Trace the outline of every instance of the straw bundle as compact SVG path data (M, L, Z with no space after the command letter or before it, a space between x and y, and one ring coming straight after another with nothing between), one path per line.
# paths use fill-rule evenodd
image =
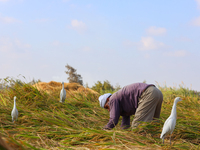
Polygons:
M61 82L51 81L47 83L45 82L40 82L33 85L36 88L40 91L44 91L48 93L51 93L56 91L60 91L62 87L62 86ZM99 93L88 88L86 88L81 85L77 83L64 83L64 87L66 91L69 91L73 93L73 92L78 93L85 93L87 95L89 93L96 95L99 95Z

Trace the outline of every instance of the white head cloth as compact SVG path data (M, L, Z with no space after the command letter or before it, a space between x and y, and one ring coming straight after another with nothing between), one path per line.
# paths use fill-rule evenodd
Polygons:
M104 107L104 106L108 97L112 95L111 93L107 93L105 94L100 96L99 99L100 105L103 109Z

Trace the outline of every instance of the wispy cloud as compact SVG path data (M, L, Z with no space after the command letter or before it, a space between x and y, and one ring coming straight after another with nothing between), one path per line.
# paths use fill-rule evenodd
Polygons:
M21 41L17 39L15 40L14 41L14 46L15 44L18 48L23 49L27 49L31 48L31 45L30 44L26 44Z
M142 50L153 50L160 49L158 48L164 47L164 43L157 41L153 38L151 37L142 37L140 42L139 43L139 49Z
M7 56L15 58L20 57L27 53L29 48L31 48L31 45L30 44L26 44L21 41L18 39L13 40L9 38L0 38L0 50L1 54L5 56L5 57Z
M200 9L200 0L195 0L197 3L198 9Z
M8 24L15 23L17 23L22 22L12 17L4 17L0 16L0 22Z
M196 26L200 26L200 17L195 18L193 21L192 19L192 23L191 21L192 25Z
M18 39L13 39L5 37L0 37L0 58L1 62L0 66L3 76L7 76L10 74L12 75L25 74L29 72L28 69L31 64L32 61L31 60L33 56L31 53L30 49L31 45L29 44L27 44L22 41Z
M73 29L80 33L84 33L86 30L87 29L86 24L81 21L75 20L73 20L72 19L71 24L72 29Z
M129 40L127 40L122 43L125 48L130 48L137 47L137 49L145 51L152 50L156 50L162 48L166 46L163 42L156 41L153 37L141 37L141 40L138 42L133 42Z
M146 31L148 34L153 35L157 35L155 36L159 35L163 35L167 32L166 28L156 27L157 26L153 26L149 27Z
M186 56L187 52L184 50L179 50L177 51L166 52L165 51L164 56L173 57L182 57Z

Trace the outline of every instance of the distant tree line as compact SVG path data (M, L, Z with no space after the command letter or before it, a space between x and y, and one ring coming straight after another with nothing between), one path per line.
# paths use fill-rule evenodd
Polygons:
M91 89L100 93L100 92L105 91L114 91L115 90L113 86L112 86L108 80L104 81L103 83L99 81L96 82L94 86L93 85Z
M101 81L97 81L91 88L91 89L96 91L100 93L105 92L112 92L121 89L120 85L117 84L115 87L107 80L106 80L102 82ZM67 64L65 67L66 67L67 71L64 72L68 75L68 79L69 83L80 83L78 84L83 85L83 80L81 75L76 72L77 70L71 66ZM23 85L23 83L22 81L18 79L15 79L9 77L2 79L0 77L0 89L10 88L16 84ZM37 79L31 79L33 80L28 83L29 84L33 85L37 83L42 82L40 79L36 80ZM85 86L89 88L87 84Z
M121 89L121 87L117 84L114 88L110 83L108 80L106 80L102 82L101 81L97 81L94 86L91 87L91 89L96 91L100 93L102 92L109 91L107 92L111 91L109 92L115 91ZM69 77L67 78L70 84L71 83L80 83L78 84L83 85L83 83L82 76L79 74L77 74L76 69L71 66L67 64L65 67L66 67L67 71L65 71L66 75L67 73ZM87 84L86 85L87 87Z

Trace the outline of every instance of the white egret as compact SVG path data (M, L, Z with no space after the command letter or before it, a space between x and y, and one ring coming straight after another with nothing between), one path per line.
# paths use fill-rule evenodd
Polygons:
M170 146L171 144L171 135L175 127L176 123L177 116L176 107L177 103L182 100L180 97L176 97L174 101L170 116L168 118L165 122L164 124L160 138L163 139L163 145L164 143L164 139L167 134L170 134Z
M12 119L13 122L17 120L18 116L18 111L16 107L16 96L14 96L14 105L11 113Z
M65 101L66 97L66 92L64 88L64 82L62 82L62 88L60 94L60 102L63 103Z

